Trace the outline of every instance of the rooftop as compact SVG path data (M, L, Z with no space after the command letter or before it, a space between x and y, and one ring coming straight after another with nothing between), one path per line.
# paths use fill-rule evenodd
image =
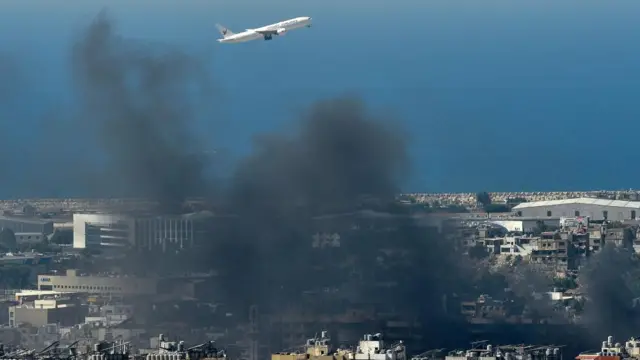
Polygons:
M49 219L42 219L30 217L12 216L0 216L0 221L16 221L24 223L37 224L42 225L47 224L53 222Z
M517 210L526 208L551 206L569 204L577 204L592 205L603 206L618 207L640 209L640 201L611 200L605 199L590 198L582 197L584 198L579 198L556 200L542 201L522 203L512 209Z

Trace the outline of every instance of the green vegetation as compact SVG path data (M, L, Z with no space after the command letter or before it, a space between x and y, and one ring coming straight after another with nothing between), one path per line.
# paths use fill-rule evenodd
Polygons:
M15 251L17 248L17 241L14 232L10 229L7 228L3 228L0 232L0 246L8 251Z
M17 266L8 266L0 268L0 286L5 289L22 289L27 288L31 285L30 278L32 270L30 266L24 266L21 265Z
M482 204L483 208L491 204L492 202L492 200L489 193L487 192L480 192L476 194L476 199L478 203Z
M571 278L554 278L553 281L553 286L556 287L568 290L570 289L574 289L578 288L578 285L575 279Z
M509 212L512 210L511 209L508 205L504 204L489 204L484 206L484 208L485 212L490 213L500 213Z
M62 230L56 229L53 234L51 238L50 243L54 244L63 245L69 245L73 244L73 232L68 230Z

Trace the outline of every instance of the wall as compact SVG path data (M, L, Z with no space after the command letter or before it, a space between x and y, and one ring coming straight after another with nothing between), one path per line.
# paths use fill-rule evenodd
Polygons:
M9 310L9 318L10 326L17 326L22 323L30 324L34 326L39 326L46 325L48 317L47 313L48 309L37 309L21 307L11 307Z
M140 249L155 250L161 250L178 249L191 247L202 241L210 240L214 226L212 222L214 218L205 214L199 213L181 216L167 216L139 217L117 214L74 214L73 227L74 235L73 247L81 249L94 246L107 245L132 245Z
M165 251L169 248L174 247L178 249L192 247L195 243L195 233L194 222L184 217L179 216L177 217L163 217L141 218L135 220L134 233L136 247L149 250L157 249Z
M110 228L112 225L120 223L130 223L130 217L124 215L112 214L73 214L73 247L76 248L82 249L93 246L100 246L101 238L96 238L88 237L87 231L88 227L87 224L99 227ZM126 236L129 238L129 242L131 242L130 236Z
M15 233L16 239L17 244L33 244L42 243L44 240L45 235L41 233L25 233L17 232L19 233Z
M63 292L79 292L103 294L120 294L143 295L153 295L157 293L157 280L149 278L125 277L91 276L75 276L71 271L66 276L54 275L38 275L38 288L40 289L42 285L48 285L52 286L52 290Z
M15 233L23 232L24 233L39 233L47 235L53 233L53 221L45 221L34 218L5 217L0 216L0 228L6 228L10 229Z
M530 232L537 228L538 221L543 221L546 225L555 227L559 227L559 218L546 219L542 218L540 219L512 220L502 220L490 221L493 223L505 227L509 231L519 231Z
M610 206L606 206L590 204L562 204L560 205L553 205L547 206L526 208L518 209L523 217L546 217L548 211L551 211L551 217L570 217L575 216L575 212L578 211L580 216L588 216L590 219L595 221L604 220L603 211L608 211L608 220L617 221L632 219L632 211L636 212L636 216L640 215L640 210L636 209Z
M43 326L49 324L59 324L63 326L71 326L83 322L84 317L88 314L88 310L87 306L77 305L67 307L44 309L22 306L16 306L9 308L9 318L10 326L16 326L21 323L27 323L36 326Z

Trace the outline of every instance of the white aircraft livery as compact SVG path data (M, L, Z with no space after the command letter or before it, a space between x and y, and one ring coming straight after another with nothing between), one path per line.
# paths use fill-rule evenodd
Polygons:
M273 36L278 36L286 34L288 31L304 27L311 27L312 23L312 17L296 17L298 18L291 19L254 29L246 29L245 31L238 33L234 33L227 28L217 23L216 26L223 37L222 39L218 39L218 42L223 43L236 43L245 42L262 38L265 40L272 40Z

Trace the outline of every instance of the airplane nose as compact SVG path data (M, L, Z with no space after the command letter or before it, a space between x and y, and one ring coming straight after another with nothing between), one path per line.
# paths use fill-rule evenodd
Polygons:
M312 18L311 17L307 17L307 21L312 21Z

